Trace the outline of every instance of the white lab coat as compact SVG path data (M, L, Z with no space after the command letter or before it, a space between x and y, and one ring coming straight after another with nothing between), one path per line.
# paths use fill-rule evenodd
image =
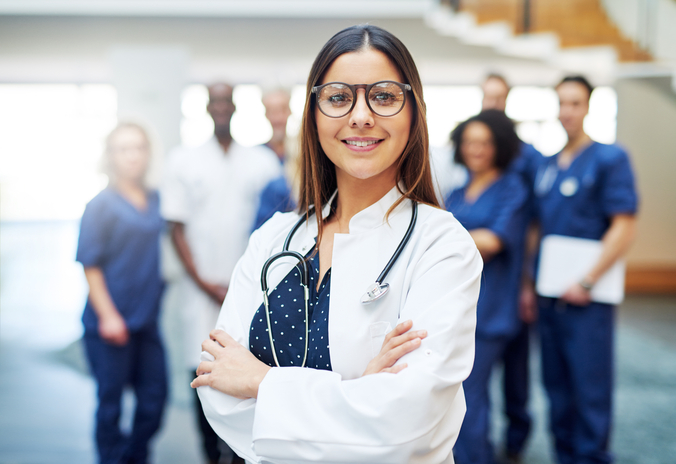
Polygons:
M450 213L425 205L419 205L418 220L410 240L385 280L390 284L390 294L366 306L359 300L385 266L408 228L412 203L406 200L385 219L386 212L400 195L395 189L350 220L350 233L334 235L329 316L329 339L332 371L292 367L272 368L260 384L258 399L239 400L205 386L198 391L206 415L214 430L241 456L250 462L295 463L312 461L326 463L453 463L452 450L464 416L465 404L461 383L470 373L474 357L474 336L482 261L471 237ZM252 316L262 302L259 272L268 257L281 250L285 238L299 216L295 213L277 214L252 236L246 252L238 264L217 324L247 348ZM383 373L361 377L368 363L379 352L385 335L400 321L413 319L413 330L426 329L429 334L420 347L400 360L409 366L398 374ZM295 233L290 248L305 254L314 244L317 228L314 216ZM291 270L290 261L271 266L268 281L271 289Z

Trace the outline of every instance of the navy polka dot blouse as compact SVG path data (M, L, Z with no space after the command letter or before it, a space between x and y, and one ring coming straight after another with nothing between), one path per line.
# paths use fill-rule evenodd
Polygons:
M295 266L269 294L270 316L273 338L280 366L301 366L304 358L305 342L305 316L304 301L299 269ZM309 340L306 367L331 370L331 364L329 350L328 327L331 268L326 272L318 290L316 283L319 278L319 254L313 255L315 247L313 247L306 256L308 262L310 299L308 308L309 320ZM250 328L250 351L262 361L271 366L275 365L270 345L264 305L262 303L253 317Z

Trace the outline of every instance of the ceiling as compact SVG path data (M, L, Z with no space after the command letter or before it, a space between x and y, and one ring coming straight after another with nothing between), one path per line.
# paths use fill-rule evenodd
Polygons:
M189 55L189 81L206 82L224 78L234 83L259 82L273 77L286 84L303 83L315 55L328 38L344 27L367 22L387 29L399 37L409 48L419 68L424 82L428 84L476 84L489 71L501 71L515 84L550 85L560 77L560 71L545 63L536 60L502 56L491 48L464 44L456 38L442 36L426 25L424 17L433 1L388 0L334 1L302 0L293 1L231 0L210 1L118 0L60 1L0 0L0 82L109 82L111 78L110 54L117 48L182 49Z

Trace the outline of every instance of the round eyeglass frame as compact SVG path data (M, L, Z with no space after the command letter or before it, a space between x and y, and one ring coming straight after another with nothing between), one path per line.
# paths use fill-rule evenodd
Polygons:
M317 100L316 104L320 111L326 116L330 118L340 118L346 116L353 110L357 100L357 89L365 89L365 100L368 107L371 112L381 117L391 117L400 113L406 105L406 92L412 90L411 85L388 80L384 80L369 84L356 84L352 85L342 82L331 82L321 85L312 87L311 92L317 96L324 87L334 84L344 85L351 90L354 97L351 105L348 111L339 116L332 116L323 111ZM397 112L390 115L382 115L373 109L370 104L368 97L370 90L375 86L384 83L391 83L395 84L401 88L404 96L404 100L400 108Z

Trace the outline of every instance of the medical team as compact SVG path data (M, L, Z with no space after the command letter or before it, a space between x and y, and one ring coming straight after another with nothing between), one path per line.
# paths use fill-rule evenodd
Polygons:
M166 368L157 319L163 284L159 268L159 236L167 229L186 271L183 286L187 368L195 372L203 338L215 344L202 347L220 362L228 348L243 345L269 366L292 366L295 359L306 359L307 373L276 368L269 372L246 360L252 371L263 372L262 398L251 390L201 387L196 409L206 460L216 464L228 450L221 438L250 463L265 455L289 462L300 459L339 462L450 462L465 463L521 462L531 420L528 410L528 357L531 334L539 333L544 384L549 400L549 423L558 464L608 463L612 405L614 305L591 300L592 287L627 250L633 239L638 199L629 157L621 147L593 142L582 128L593 87L581 76L566 77L557 87L561 123L569 139L561 152L546 158L517 137L514 124L504 113L509 86L497 73L485 79L482 112L457 126L452 135L454 151L448 162L465 172L464 181L429 196L432 175L427 145L416 152L409 148L427 138L419 117L425 110L416 69L404 46L392 35L370 25L341 30L319 54L314 82L308 88L300 193L296 193L283 138L278 129L267 147L243 148L231 139L232 88L225 84L210 85L208 111L215 123L214 137L197 150L177 149L170 157L160 197L143 182L151 149L142 127L123 123L109 135L106 152L111 182L85 208L77 254L91 289L84 315L86 353L98 387L96 442L100 463L148 462L148 442L159 428L166 397ZM597 240L603 248L599 258L583 277L558 297L537 296L534 289L538 263L537 239L552 235ZM291 242L308 266L306 287L281 280L300 279L301 267L284 263L270 268L274 283L268 297L284 298L269 310L260 295L260 265L277 250L295 219L307 218ZM489 381L494 365L503 365L503 388L508 426L500 454L491 443ZM454 223L466 229L484 263L478 295L471 281L461 293L452 287L477 270L464 243ZM133 430L125 436L118 427L122 389L130 383L137 397ZM288 116L288 93L267 94L271 125L283 127ZM402 400L402 419L418 430L428 422L437 440L418 436L390 417L388 397ZM414 296L428 286L442 287L470 306L459 305L450 297L437 303L424 296L408 302L401 288ZM304 214L277 215L255 235L238 272L234 265L244 253L256 219L292 209L299 203ZM343 297L352 283L375 299L389 291L394 293L373 303L366 319L363 306ZM432 408L414 418L404 399L411 394L427 396ZM442 323L419 314L438 304L459 315ZM370 151L394 164L373 168L354 161ZM393 273L370 287L360 282L375 279L387 262ZM353 332L354 340L344 347L327 342ZM218 371L204 354L198 374ZM432 213L440 196L451 217ZM439 247L434 257L416 254L419 247ZM476 310L476 326L469 340L465 337L471 315ZM443 382L421 380L432 371L449 379ZM464 389L465 415L457 411L458 396ZM419 203L423 217L415 222L408 219ZM370 349L359 352L362 327ZM311 310L306 317L301 310L305 291ZM225 298L218 327L229 331L211 333ZM436 417L434 405L449 408L449 414ZM373 369L372 362L385 356L392 361ZM372 241L377 252L368 259L366 245ZM384 235L377 226L383 219L391 231ZM446 375L450 363L463 377ZM454 259L459 252L467 255L462 265ZM411 135L402 138L402 127L410 127ZM449 281L433 283L440 273ZM322 435L336 440L330 447ZM413 444L402 448L397 440Z

